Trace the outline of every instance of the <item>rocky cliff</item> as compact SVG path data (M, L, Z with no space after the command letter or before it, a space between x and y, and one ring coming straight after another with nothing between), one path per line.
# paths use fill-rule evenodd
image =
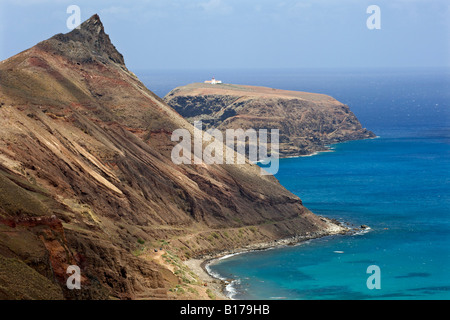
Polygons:
M350 111L349 107L327 95L242 85L220 84L213 85L200 83L196 83L176 88L167 94L164 100L190 122L201 119L206 129L217 128L223 131L227 129L279 129L280 135L280 157L305 155L326 150L326 145L351 140L356 140L376 137L373 133L362 127L355 115Z
M261 176L259 167L251 164L239 165L175 165L170 158L172 147L171 134L177 127L193 131L193 127L168 105L145 87L134 74L127 69L122 56L111 43L99 18L96 14L70 33L57 35L0 63L0 299L6 299L140 299L195 298L197 290L189 286L202 282L180 264L181 259L296 235L309 237L343 231L327 219L316 216L304 207L300 199L283 188L273 176ZM81 270L81 290L69 290L66 286L68 265L78 265Z

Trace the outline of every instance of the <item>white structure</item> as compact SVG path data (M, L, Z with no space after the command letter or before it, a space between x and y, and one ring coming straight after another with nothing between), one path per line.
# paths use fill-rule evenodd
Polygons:
M204 83L216 84L220 84L223 82L220 80L216 80L214 77L210 80L204 81Z

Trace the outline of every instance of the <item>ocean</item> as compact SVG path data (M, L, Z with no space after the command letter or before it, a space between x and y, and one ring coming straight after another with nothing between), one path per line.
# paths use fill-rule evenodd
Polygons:
M240 254L219 260L209 266L211 272L222 278L233 280L226 290L233 299L450 299L450 69L371 69L219 70L212 74L207 71L183 70L135 72L149 88L161 97L177 86L203 81L213 76L227 83L245 84L328 94L349 106L363 125L377 135L376 139L346 142L330 146L332 152L324 152L308 157L281 159L279 172L275 175L282 185L302 199L305 206L315 213L356 226L364 224L370 227L368 231L355 234L325 237L296 245ZM372 274L367 272L370 266L378 266L378 288L369 288L368 279Z

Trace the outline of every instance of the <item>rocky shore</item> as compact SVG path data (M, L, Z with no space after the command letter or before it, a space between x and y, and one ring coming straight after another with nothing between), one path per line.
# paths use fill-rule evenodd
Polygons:
M226 288L231 282L231 280L219 278L208 270L207 266L213 264L219 260L233 255L262 250L267 250L287 246L292 246L300 244L310 240L321 238L327 236L353 234L361 232L370 229L370 227L366 225L362 225L359 227L352 226L338 222L337 220L320 217L329 224L329 228L326 230L301 236L300 235L266 242L256 243L240 248L218 252L219 253L208 254L184 261L185 265L203 281L204 281L213 292L218 299L231 299L227 295Z

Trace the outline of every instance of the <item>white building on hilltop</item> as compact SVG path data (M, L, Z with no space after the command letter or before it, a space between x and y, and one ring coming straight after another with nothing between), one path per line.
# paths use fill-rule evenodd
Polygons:
M215 84L220 84L223 82L220 80L216 80L213 76L211 80L204 81L204 83Z

